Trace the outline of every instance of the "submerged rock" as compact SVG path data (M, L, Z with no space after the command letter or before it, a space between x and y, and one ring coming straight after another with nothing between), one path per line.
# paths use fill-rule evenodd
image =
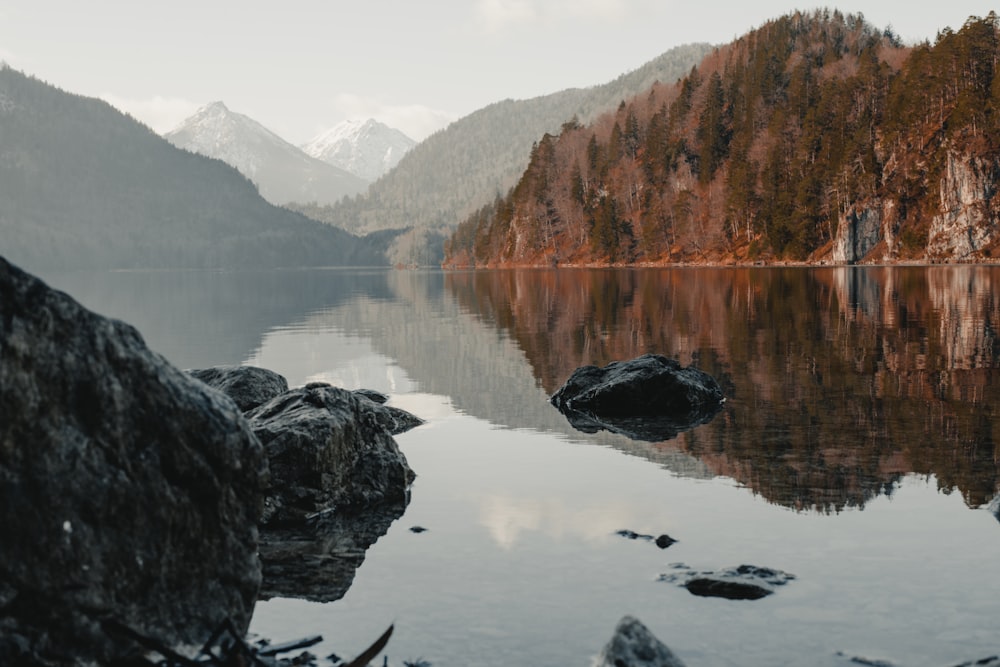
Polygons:
M656 442L673 438L679 433L711 420L721 409L725 399L719 384L713 377L694 367L682 368L677 361L658 355L648 354L629 361L613 362L605 367L585 366L577 369L550 400L578 430L590 433L605 430L622 434L632 439Z
M263 449L232 400L189 376L146 347L140 334L129 325L97 315L0 258L0 526L0 664L101 665L136 654L137 646L128 638L104 631L101 621L111 619L167 644L200 643L226 619L246 630L261 580L256 528L268 469Z
M610 641L602 650L594 663L594 667L684 667L684 663L642 623L632 616L625 616L619 622Z
M288 383L282 375L267 369L251 366L218 366L204 369L196 369L188 371L192 376L231 397L242 412L246 412L289 390Z
M356 571L364 561L367 549L386 533L392 523L404 513L407 504L405 500L377 504L355 513L334 511L321 515L303 525L275 525L261 527L260 552L263 563L263 581L260 599L276 597L304 599L319 602L330 602L341 599L352 585Z
M746 564L717 571L709 571L695 572L683 564L674 564L674 572L660 575L659 580L679 584L695 595L706 597L720 597L736 600L756 600L772 594L777 586L782 586L794 579L794 575L778 570Z
M624 529L616 531L616 534L631 540L642 540L652 542L661 549L665 549L678 541L666 534L662 534L657 537L649 534L641 534L630 530Z
M265 522L298 522L327 513L353 513L381 503L405 503L408 499L409 488L415 476L391 434L395 417L382 406L349 391L321 383L313 383L280 395L246 414L253 431L265 448L270 464L273 483L269 491Z

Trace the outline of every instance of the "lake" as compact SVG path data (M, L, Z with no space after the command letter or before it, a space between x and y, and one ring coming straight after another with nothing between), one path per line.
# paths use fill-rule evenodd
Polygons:
M417 475L407 509L367 551L344 598L328 603L278 597L259 602L250 631L281 641L322 633L316 653L354 657L394 623L386 654L390 666L422 659L436 667L490 665L588 666L625 613L638 617L689 666L850 665L853 657L909 666L947 666L1000 653L1000 529L997 494L1000 453L1000 269L995 266L495 271L483 272L320 270L260 272L135 272L46 277L89 307L137 325L151 347L182 368L249 363L282 372L292 386L314 381L381 391L428 423L396 438ZM629 358L653 351L699 367L719 379L728 401L714 420L660 444L576 431L546 400L576 367ZM765 599L750 602L700 597L658 577L685 568L713 570L745 563L784 570L796 578ZM668 549L617 535L619 529L676 538Z

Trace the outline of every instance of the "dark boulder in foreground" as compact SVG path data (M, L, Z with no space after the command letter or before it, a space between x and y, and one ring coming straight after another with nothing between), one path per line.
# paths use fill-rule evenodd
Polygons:
M409 500L409 488L415 476L392 435L405 430L399 420L422 422L408 413L373 402L368 396L317 382L282 394L247 414L254 431L265 446L270 462L273 484L269 492L260 548L264 580L260 597L289 597L324 602L338 600L346 593L369 548L405 510Z
M189 371L192 375L229 394L238 404L249 406L245 413L254 432L264 442L272 473L260 537L260 553L263 564L262 599L285 597L327 602L340 599L349 588L367 550L405 510L409 499L408 489L414 475L393 437L423 423L421 419L399 408L384 405L389 397L376 391L364 389L349 391L318 382L290 390L284 377L270 370L245 365Z
M200 644L227 618L243 629L248 625L261 580L256 529L268 470L263 450L233 400L195 380L146 348L139 332L124 323L99 316L0 258L0 527L0 664L101 665L136 653L135 643L102 629L102 620L113 620L169 644Z
M624 435L632 439L655 442L671 439L679 433L711 420L722 408L725 398L717 381L710 375L693 367L682 368L677 361L658 355L648 354L629 361L613 362L604 367L586 366L577 369L550 400L567 418L576 429L590 433L606 430Z
M265 448L270 465L273 484L269 492L264 522L299 522L328 513L353 513L381 503L404 503L408 500L409 488L415 477L392 435L396 419L385 407L352 392L322 383L313 383L280 395L246 414L253 431Z
M684 663L642 623L634 617L624 616L617 625L612 638L602 650L594 663L594 667L684 667Z
M251 366L219 366L203 369L196 369L187 371L194 377L231 397L242 412L246 412L289 390L287 381L282 375L267 369Z
M660 575L659 580L679 584L695 595L705 597L720 597L735 600L754 600L763 598L773 593L776 587L781 586L794 579L795 575L778 570L746 564L717 571L709 571L695 572L683 564L676 564L672 573Z

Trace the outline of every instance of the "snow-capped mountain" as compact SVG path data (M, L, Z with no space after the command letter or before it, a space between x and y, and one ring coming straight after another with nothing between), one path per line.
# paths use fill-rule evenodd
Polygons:
M351 196L364 191L368 184L364 179L335 166L306 154L299 148L286 141L250 117L231 111L221 102L214 102L203 107L163 137L176 146L224 161L238 170L258 186L261 195L273 204L304 203L334 204L345 196Z
M401 132L373 119L345 121L318 135L302 146L302 150L311 156L345 170L369 181L374 181L396 166L405 153L417 143Z

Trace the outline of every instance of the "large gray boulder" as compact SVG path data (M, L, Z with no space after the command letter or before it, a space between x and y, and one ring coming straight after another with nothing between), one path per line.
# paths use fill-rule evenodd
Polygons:
M684 667L684 663L642 623L632 616L625 616L619 622L611 639L598 656L592 667Z
M631 360L611 363L604 367L586 366L577 369L550 400L578 430L591 433L603 430L619 433L636 440L657 442L673 438L679 433L711 420L722 408L725 398L717 381L710 375L694 367L682 368L677 361L660 355L648 354Z
M268 495L265 523L297 523L331 513L357 513L381 503L404 503L408 500L409 488L415 477L392 435L396 419L385 407L352 392L323 383L313 383L286 392L246 414L254 432L264 446L270 463L273 484Z
M124 323L99 316L0 258L0 527L0 664L59 665L104 664L136 654L134 642L108 630L101 622L114 621L169 644L200 644L227 618L242 630L248 625L261 581L257 527L267 475L265 452L231 399L195 380L146 348L140 333Z
M289 387L287 381L282 375L270 370L253 366L218 366L204 369L195 369L187 371L194 377L231 397L242 412L246 412L287 391Z

